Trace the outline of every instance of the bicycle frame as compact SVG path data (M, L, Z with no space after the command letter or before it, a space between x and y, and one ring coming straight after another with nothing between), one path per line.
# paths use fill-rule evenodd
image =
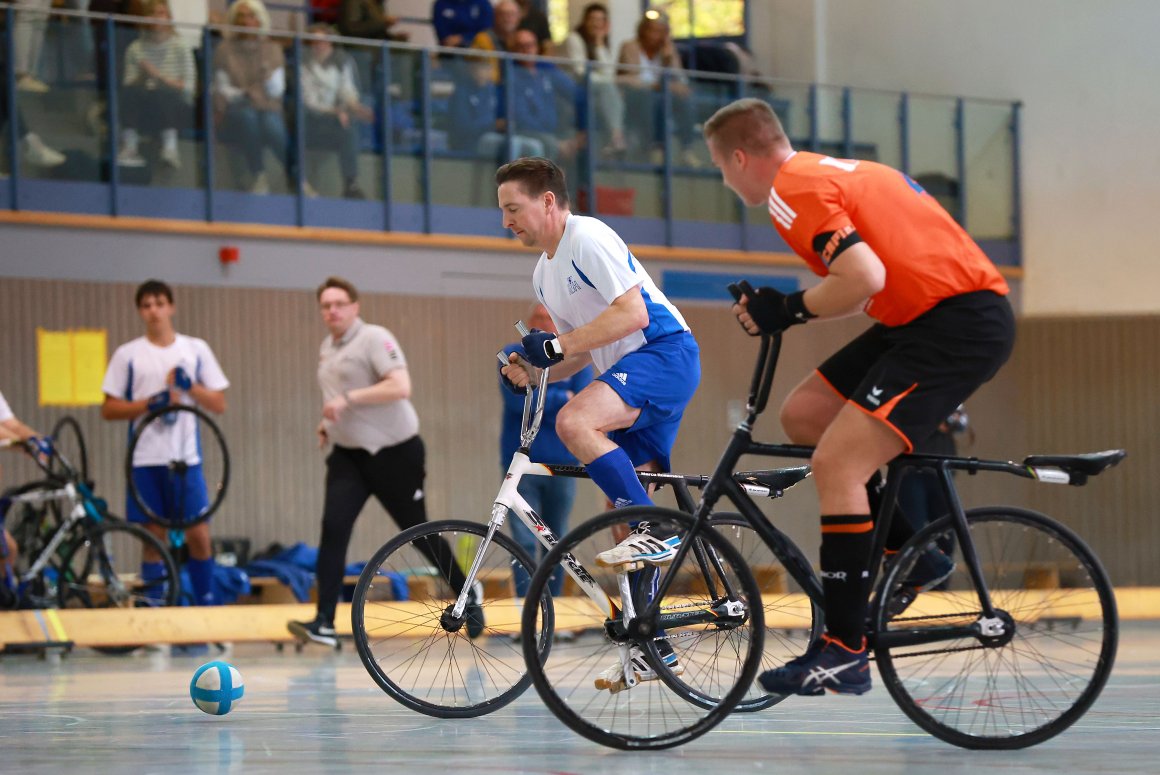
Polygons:
M969 524L950 473L962 469L973 475L980 471L1001 472L1054 484L1083 484L1090 472L1067 466L1084 455L1055 458L1061 464L1036 466L1032 457L1022 463L925 454L903 454L889 462L885 493L875 517L868 589L874 588L892 516L895 512L902 472L913 469L934 469L952 516L954 530L980 604L980 619L967 627L925 628L921 631L868 632L872 646L896 647L978 636L995 637L1004 634L1005 624L993 604L969 528ZM702 498L694 512L694 525L682 541L670 567L679 567L698 534L711 522L710 513L723 496L733 503L817 606L823 603L822 586L810 567L785 550L792 544L766 517L733 478L732 471L742 455L809 459L814 454L814 447L753 442L752 427L767 403L781 345L781 334L761 337L761 348L747 403L747 415L736 429L715 470L703 488ZM653 632L658 626L659 603L668 592L674 573L662 573L653 601L639 616ZM1124 457L1122 450L1096 454L1113 459L1111 466Z

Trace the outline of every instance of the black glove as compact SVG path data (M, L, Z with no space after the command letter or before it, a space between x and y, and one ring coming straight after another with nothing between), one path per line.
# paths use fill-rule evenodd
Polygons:
M804 290L787 295L771 287L762 287L755 290L747 281L741 281L736 285L748 299L746 310L762 334L771 335L778 334L794 325L801 324L816 316L809 312L804 305Z
M557 345L557 335L552 333L533 328L522 340L523 346L527 353L527 360L534 366L538 368L546 368L563 360L563 355Z

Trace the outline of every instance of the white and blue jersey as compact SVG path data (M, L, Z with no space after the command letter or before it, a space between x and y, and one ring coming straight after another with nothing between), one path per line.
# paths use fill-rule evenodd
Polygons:
M609 345L590 351L597 373L602 374L624 356L666 336L688 332L689 328L680 312L671 304L621 238L608 226L596 218L569 214L561 241L553 257L541 256L533 276L535 294L548 310L560 333L566 333L591 322L609 307L613 301L634 287L639 286L649 315L649 322L645 328Z
M533 276L536 297L544 304L562 334L592 322L620 296L638 286L648 312L648 323L644 328L590 353L600 380L613 389L628 406L642 410L631 427L609 433L609 438L626 452L635 467L655 460L666 471L670 469L670 455L684 410L700 382L699 348L680 311L670 303L620 237L609 227L595 218L569 215L561 242L552 258L542 255Z

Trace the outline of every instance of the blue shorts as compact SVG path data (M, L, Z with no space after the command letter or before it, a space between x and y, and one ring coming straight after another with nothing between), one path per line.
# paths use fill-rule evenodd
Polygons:
M597 379L611 387L627 405L642 411L631 427L609 433L608 438L625 450L635 467L655 460L666 473L671 469L670 456L684 411L699 383L701 373L698 344L690 332L681 332L649 343L620 359Z
M189 466L184 476L180 478L165 465L133 467L132 474L135 487L152 512L172 522L195 518L204 513L209 507L208 491L201 464ZM130 522L139 523L152 522L139 507L131 492L126 494L126 517ZM183 507L179 510L178 500L183 501Z

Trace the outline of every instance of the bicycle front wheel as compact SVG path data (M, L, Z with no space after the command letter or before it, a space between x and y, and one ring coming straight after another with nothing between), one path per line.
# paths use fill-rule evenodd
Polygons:
M594 586L591 594L569 580L555 604L557 638L546 655L525 646L524 654L537 691L552 712L578 734L603 745L626 750L659 749L680 745L705 733L721 721L747 692L761 660L763 625L761 591L735 547L712 529L703 529L681 562L658 568L651 565L629 572L597 565L596 555L617 545L634 526L646 522L653 537L687 536L694 523L689 514L653 507L619 509L588 521L567 534L548 554L532 579L527 599L533 600L546 589L555 567L561 564ZM629 601L639 615L645 613L664 574L671 577L654 624L622 615ZM528 603L523 612L524 633L539 627L538 611Z
M482 585L482 631L475 635L469 622L458 622L449 616L460 590L452 585L445 564L452 561L466 574L487 535L488 525L464 521L439 521L411 527L386 543L363 569L352 601L352 626L359 657L375 682L390 696L410 709L439 718L477 717L504 707L525 691L531 680L525 669L520 646L520 605L514 586L517 572L530 575L534 564L522 548L498 531L484 550L474 581ZM542 625L532 636L534 647L543 650L549 641L553 618L550 594L535 598Z
M876 627L876 659L883 682L901 709L924 730L949 743L971 749L1016 749L1032 746L1059 734L1084 714L1102 690L1114 662L1118 636L1118 621L1112 587L1098 559L1074 533L1043 514L1011 507L988 507L967 511L968 527L999 624L988 633L887 648L881 646L894 633L932 634L937 628L972 627L982 615L977 592L958 544L954 551L955 568L942 590L922 592L897 615L899 596L906 594L908 576L928 547L944 545L953 534L951 517L944 517L923 529L900 551L880 584L872 616Z
M61 608L137 608L175 605L181 592L177 566L162 542L140 526L109 518L93 528L86 527L81 539L65 550L57 581L58 602Z

